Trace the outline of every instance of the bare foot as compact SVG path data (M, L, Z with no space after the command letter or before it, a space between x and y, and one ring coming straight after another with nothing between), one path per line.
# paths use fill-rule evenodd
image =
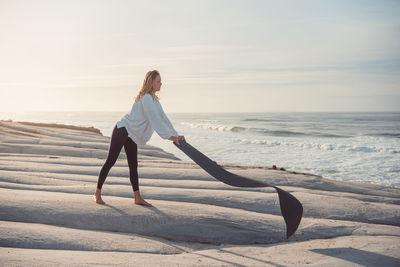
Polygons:
M107 204L102 200L101 195L95 194L94 194L93 197L96 203L99 204Z
M143 199L142 198L140 199L136 199L135 197L135 204L140 205L142 205L152 207L152 204L151 204L147 202Z
M135 191L134 192L134 196L135 204L140 205L142 205L152 207L152 205L144 200L141 196L139 190Z

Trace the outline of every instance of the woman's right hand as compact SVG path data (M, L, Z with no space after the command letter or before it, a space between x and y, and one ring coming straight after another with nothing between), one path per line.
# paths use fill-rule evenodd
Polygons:
M179 140L177 136L172 136L168 139L171 140L176 144L179 145L179 141L177 140Z
M168 139L171 140L177 144L178 145L179 145L179 141L177 140L182 140L186 141L184 136L172 136Z

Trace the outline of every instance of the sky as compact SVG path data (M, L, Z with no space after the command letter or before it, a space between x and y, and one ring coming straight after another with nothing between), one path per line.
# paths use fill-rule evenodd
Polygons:
M165 112L337 112L400 111L400 1L336 0L305 1L233 0L172 1L70 0L27 0L0 0L0 112L65 111L129 111L147 71L155 69L160 71L163 84L159 96Z

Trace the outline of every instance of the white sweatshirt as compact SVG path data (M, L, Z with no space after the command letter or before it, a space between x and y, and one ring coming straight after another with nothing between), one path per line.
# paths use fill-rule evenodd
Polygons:
M172 136L178 136L178 134L165 114L159 100L154 100L150 94L146 94L133 104L131 111L119 120L116 124L118 128L125 127L128 133L128 135L139 147L143 147L150 139L155 129L161 138L168 139Z

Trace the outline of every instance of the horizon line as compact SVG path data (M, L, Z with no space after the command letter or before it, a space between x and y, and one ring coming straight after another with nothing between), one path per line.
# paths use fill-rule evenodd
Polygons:
M376 111L372 110L370 111L205 111L191 112L187 111L181 112L165 112L171 114L195 114L193 113L199 114L222 113L400 113L400 110L384 111ZM90 111L86 110L78 111L73 111L0 111L0 113L130 113L126 110L122 111Z

